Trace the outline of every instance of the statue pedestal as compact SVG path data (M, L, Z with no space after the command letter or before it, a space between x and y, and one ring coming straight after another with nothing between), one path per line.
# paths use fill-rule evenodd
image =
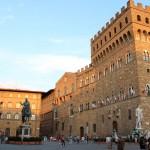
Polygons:
M19 136L23 139L22 140L25 138L30 138L31 136L31 129L29 124L22 124L20 125L21 131L21 135Z

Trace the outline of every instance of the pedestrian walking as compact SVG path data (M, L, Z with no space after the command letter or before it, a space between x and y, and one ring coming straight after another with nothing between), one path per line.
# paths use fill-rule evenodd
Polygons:
M106 142L108 146L108 149L112 149L112 137L108 135L106 138Z
M119 136L118 139L117 150L124 150L125 143L121 136Z
M65 139L63 135L62 134L61 141L62 146L65 146Z
M77 138L77 142L79 145L80 140L80 136L78 134Z
M141 150L146 149L146 139L142 136L140 139L139 145L140 143L140 148Z
M1 135L1 144L3 144L5 139L4 131Z

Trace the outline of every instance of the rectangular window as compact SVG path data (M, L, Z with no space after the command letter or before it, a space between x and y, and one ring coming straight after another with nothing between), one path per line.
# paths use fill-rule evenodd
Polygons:
M7 119L11 119L11 114L7 114Z
M96 124L93 124L93 132L96 132Z
M32 115L31 118L31 120L35 120L35 115Z
M10 97L13 97L13 95L14 94L10 93Z
M64 131L64 122L62 122L62 131Z

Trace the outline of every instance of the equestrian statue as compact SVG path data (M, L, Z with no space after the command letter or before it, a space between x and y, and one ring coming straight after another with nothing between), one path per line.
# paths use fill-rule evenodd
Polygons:
M30 104L27 98L25 98L25 100L22 104L22 102L19 103L23 106L22 111L22 123L26 122L27 120L29 124L29 118L31 117L31 113Z

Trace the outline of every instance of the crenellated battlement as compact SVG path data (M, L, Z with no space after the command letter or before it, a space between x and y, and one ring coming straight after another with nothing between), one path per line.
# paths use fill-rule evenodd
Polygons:
M148 12L149 14L150 10L150 6L145 6L145 9L141 3L137 3L137 6L135 5L133 0L129 0L127 3L127 7L123 6L121 9L121 10L120 14L118 11L115 15L115 19L113 16L110 20L110 22L108 22L107 21L106 26L101 28L101 31L98 31L98 33L94 35L94 38L91 38L91 44L99 38L97 37L99 37L113 24L119 17L123 15L126 11L127 10L131 8L135 8L140 10L143 11Z
M92 64L88 64L90 65L87 65L84 67L78 70L77 69L77 74L79 74L83 73L87 71L90 71L88 70L92 68Z

